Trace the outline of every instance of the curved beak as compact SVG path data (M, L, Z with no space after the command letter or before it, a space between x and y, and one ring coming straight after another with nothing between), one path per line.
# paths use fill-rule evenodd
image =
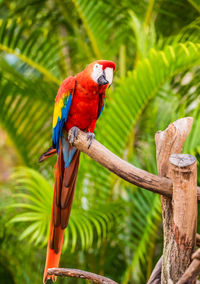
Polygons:
M104 69L102 75L100 75L97 81L98 84L100 85L104 85L109 84L109 87L112 83L113 77L113 68L111 68L107 67L106 69L105 67L105 71Z
M110 82L106 79L106 75L104 70L103 73L100 77L99 77L97 81L99 85L105 85L109 83Z
M110 86L111 86L113 79L113 68L107 67L106 69L105 67L105 71L104 69L106 80L108 81L109 85Z

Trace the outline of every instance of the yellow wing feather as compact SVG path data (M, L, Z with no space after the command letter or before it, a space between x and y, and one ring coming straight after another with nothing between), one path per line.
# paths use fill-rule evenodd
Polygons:
M69 92L65 93L64 93L60 99L59 101L55 102L54 108L53 119L53 128L56 127L57 122L60 117L61 120L62 113L62 109L64 105L64 102L66 98L69 94Z

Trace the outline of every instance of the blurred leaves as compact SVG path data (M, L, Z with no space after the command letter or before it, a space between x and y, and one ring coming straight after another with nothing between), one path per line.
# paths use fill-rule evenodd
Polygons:
M9 206L12 208L20 208L22 212L14 216L9 223L28 222L25 231L20 236L20 240L28 238L30 244L41 245L43 246L47 244L48 232L50 223L50 219L53 193L53 187L41 174L34 170L26 167L24 168L18 168L12 176L11 179L15 186L17 193L13 195L15 202ZM92 208L88 210L84 210L83 208L76 207L76 202L72 210L72 214L66 234L63 248L70 247L72 252L74 251L79 238L81 242L80 246L82 250L88 250L93 244L94 236L98 236L98 246L100 245L101 239L105 237L116 223L121 213L118 209L123 205L118 202L100 208Z

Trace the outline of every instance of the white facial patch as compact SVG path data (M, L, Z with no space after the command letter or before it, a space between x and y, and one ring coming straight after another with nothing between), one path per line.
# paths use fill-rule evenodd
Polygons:
M98 83L97 81L100 76L103 75L103 71L102 68L103 66L97 63L96 63L93 68L93 72L92 72L91 76L94 82Z
M112 83L113 79L113 68L111 68L107 67L106 69L105 67L105 71L104 69L106 79L109 83L109 87Z

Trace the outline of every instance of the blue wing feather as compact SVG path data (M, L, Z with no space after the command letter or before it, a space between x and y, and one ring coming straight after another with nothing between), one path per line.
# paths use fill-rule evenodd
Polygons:
M62 146L64 161L65 165L65 169L67 166L68 168L70 164L76 151L76 147L75 149L74 147L70 146L68 141L64 135L62 135Z
M65 100L64 105L62 109L62 114L60 119L59 117L56 125L57 126L53 128L53 136L52 134L53 141L53 145L56 149L58 154L59 149L60 139L61 139L62 144L62 148L65 166L65 168L69 166L74 155L77 149L69 145L69 143L66 136L65 138L62 132L63 127L67 119L71 105L72 101L72 96L71 94L67 97L69 98Z
M104 106L104 97L103 99L103 104L101 108L100 112L97 117L97 120L99 118L103 110Z
M73 95L69 94L68 99L65 100L64 105L62 109L62 113L61 118L58 118L56 126L53 129L52 137L53 143L53 147L55 147L58 154L60 139L62 134L62 130L65 123L67 119L69 111L71 106L72 100L72 96Z

